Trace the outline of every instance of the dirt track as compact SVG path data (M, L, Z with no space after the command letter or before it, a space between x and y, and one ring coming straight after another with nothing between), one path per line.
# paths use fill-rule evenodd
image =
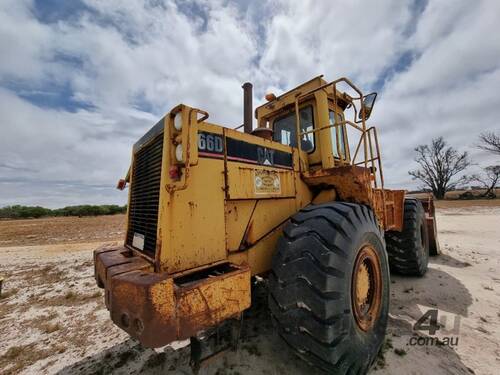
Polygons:
M90 219L67 218L63 225L56 219L0 222L0 275L5 277L3 297L0 301L0 373L58 373L62 374L127 373L190 373L187 348L174 352L170 347L158 352L142 348L111 323L102 301L102 292L96 288L93 278L91 251L96 245L95 241L119 240L123 235L123 215ZM380 356L375 374L471 374L495 374L500 364L500 250L500 208L484 204L472 207L468 203L459 207L438 209L439 234L443 255L432 259L429 272L421 279L392 276L390 319L384 354ZM265 285L256 286L253 308L246 313L242 340L238 352L229 352L203 369L202 373L217 374L309 374L315 371L295 358L273 333L266 306ZM442 328L435 334L441 340L421 346L409 346L412 336L422 342L430 335L425 331L415 332L412 325L427 309L438 309ZM451 347L443 344L447 337L458 338L458 345Z

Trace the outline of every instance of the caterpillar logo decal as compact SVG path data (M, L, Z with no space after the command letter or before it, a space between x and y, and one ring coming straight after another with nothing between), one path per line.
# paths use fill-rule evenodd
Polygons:
M293 163L292 154L271 148L261 146L240 140L229 137L225 137L225 145L223 135L206 132L198 132L198 152L200 157L215 158L224 158L224 154L226 153L228 161L232 161L259 165L263 165L281 168L292 169ZM228 148L225 153L224 147Z
M257 149L258 163L264 165L274 165L274 155L276 150L263 147L258 147Z
M228 137L226 140L227 152L227 160L260 165L265 165L274 167L291 169L293 165L292 162L292 155L293 154L270 148L261 146L243 141Z

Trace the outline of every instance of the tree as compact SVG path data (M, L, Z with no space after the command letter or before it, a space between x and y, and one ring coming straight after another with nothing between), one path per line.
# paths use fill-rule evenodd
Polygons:
M495 154L500 155L500 133L498 134L497 134L493 132L483 132L485 133L481 133L479 137L480 143L478 146L478 148L491 152Z
M481 195L489 198L496 198L496 191L495 189L500 179L500 165L496 165L494 166L489 166L483 169L483 175L472 175L471 180L481 183L486 190L487 191Z
M443 199L446 192L455 188L457 184L467 182L468 178L464 176L452 182L452 178L467 168L471 163L467 152L460 153L455 149L447 144L441 136L432 140L431 145L420 145L415 148L416 155L415 160L419 165L420 169L407 172L416 180L420 180L426 187L430 188L437 199Z

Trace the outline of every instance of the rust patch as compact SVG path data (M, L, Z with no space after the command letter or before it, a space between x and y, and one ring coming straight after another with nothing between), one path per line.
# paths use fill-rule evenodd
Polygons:
M336 193L335 199L339 201L349 202L367 205L373 208L375 215L380 226L386 230L402 230L403 216L403 212L404 190L399 190L377 189L372 187L372 182L369 169L363 167L349 165L326 169L321 169L314 171L303 172L302 176L303 180L311 187L320 189L324 191L329 188L334 188Z
M343 201L371 205L372 201L372 191L369 172L366 168L355 166L342 166L328 169L321 169L316 171L304 172L302 176L305 182L310 186L326 187L328 186L335 187L339 201Z
M106 304L114 323L147 347L161 347L173 341L189 338L201 330L214 326L229 318L237 316L244 310L250 306L251 298L250 268L246 265L236 265L228 263L217 264L211 267L188 273L184 273L178 277L164 273L153 272L153 265L124 247L110 248L94 251L96 279L100 281L106 292Z

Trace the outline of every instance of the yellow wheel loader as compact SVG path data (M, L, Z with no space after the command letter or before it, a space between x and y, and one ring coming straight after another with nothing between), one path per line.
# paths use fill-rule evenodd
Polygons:
M95 276L98 285L105 289L105 302L114 323L147 347L160 347L177 340L190 339L199 361L199 335L232 320L238 320L251 304L251 280L256 275L268 280L269 308L277 333L296 354L315 366L334 373L364 373L370 368L383 341L387 323L389 303L389 269L405 274L423 275L427 268L428 256L439 253L432 197L418 199L405 197L405 190L385 190L376 128L367 125L377 93L365 95L345 77L328 83L319 76L279 96L266 95L266 103L255 109L256 127L252 124L252 84L244 84L244 112L242 130L226 128L209 122L208 112L181 104L171 110L133 146L131 169L118 188L129 186L126 238L122 246L100 248L94 252Z

